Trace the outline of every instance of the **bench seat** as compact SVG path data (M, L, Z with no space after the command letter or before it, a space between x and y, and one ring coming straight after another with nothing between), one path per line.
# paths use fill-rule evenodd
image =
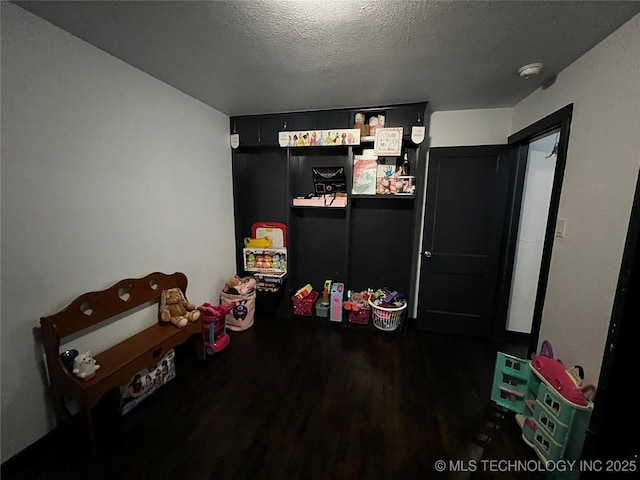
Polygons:
M54 412L59 426L71 420L82 421L94 453L96 448L91 416L91 411L109 391L127 383L136 373L157 363L171 349L192 339L198 357L203 361L205 357L202 318L181 328L159 322L93 356L100 367L93 378L82 381L65 368L60 357L60 347L63 338L78 333L115 317L126 318L126 314L146 304L159 303L163 290L177 287L186 293L187 279L183 273L165 274L156 272L142 278L122 280L106 290L80 295L63 310L53 315L41 318L42 335L50 381L49 390L53 399ZM67 405L69 399L76 401L79 411L72 414Z

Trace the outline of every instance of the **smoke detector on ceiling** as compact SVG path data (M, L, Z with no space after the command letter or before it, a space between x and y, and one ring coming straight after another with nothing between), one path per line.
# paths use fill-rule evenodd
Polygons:
M539 74L543 66L543 63L532 63L523 66L519 68L518 72L522 78L527 78Z

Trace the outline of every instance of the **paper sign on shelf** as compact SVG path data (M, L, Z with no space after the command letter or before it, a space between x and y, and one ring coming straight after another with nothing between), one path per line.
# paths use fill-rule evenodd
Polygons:
M401 156L403 137L403 127L392 127L390 128L379 128L375 130L374 154L380 156Z
M423 142L425 137L425 126L412 126L411 136L411 140L416 144L419 144Z

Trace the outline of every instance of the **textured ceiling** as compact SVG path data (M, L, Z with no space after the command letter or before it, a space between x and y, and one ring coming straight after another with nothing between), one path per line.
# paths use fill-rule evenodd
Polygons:
M431 111L513 106L539 86L552 81L555 75L640 11L640 1L550 1L494 1L322 0L315 1L249 0L187 2L123 1L19 2L14 3L228 115L293 111L429 101ZM541 61L544 65L541 75L524 80L516 73L520 65Z

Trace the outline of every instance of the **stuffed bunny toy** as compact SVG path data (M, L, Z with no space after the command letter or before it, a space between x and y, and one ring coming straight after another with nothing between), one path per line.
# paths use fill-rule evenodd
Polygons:
M194 304L190 303L185 297L182 291L178 288L171 288L162 292L160 310L160 318L161 322L166 324L170 323L179 328L183 328L190 322L194 322L200 317L200 313Z

